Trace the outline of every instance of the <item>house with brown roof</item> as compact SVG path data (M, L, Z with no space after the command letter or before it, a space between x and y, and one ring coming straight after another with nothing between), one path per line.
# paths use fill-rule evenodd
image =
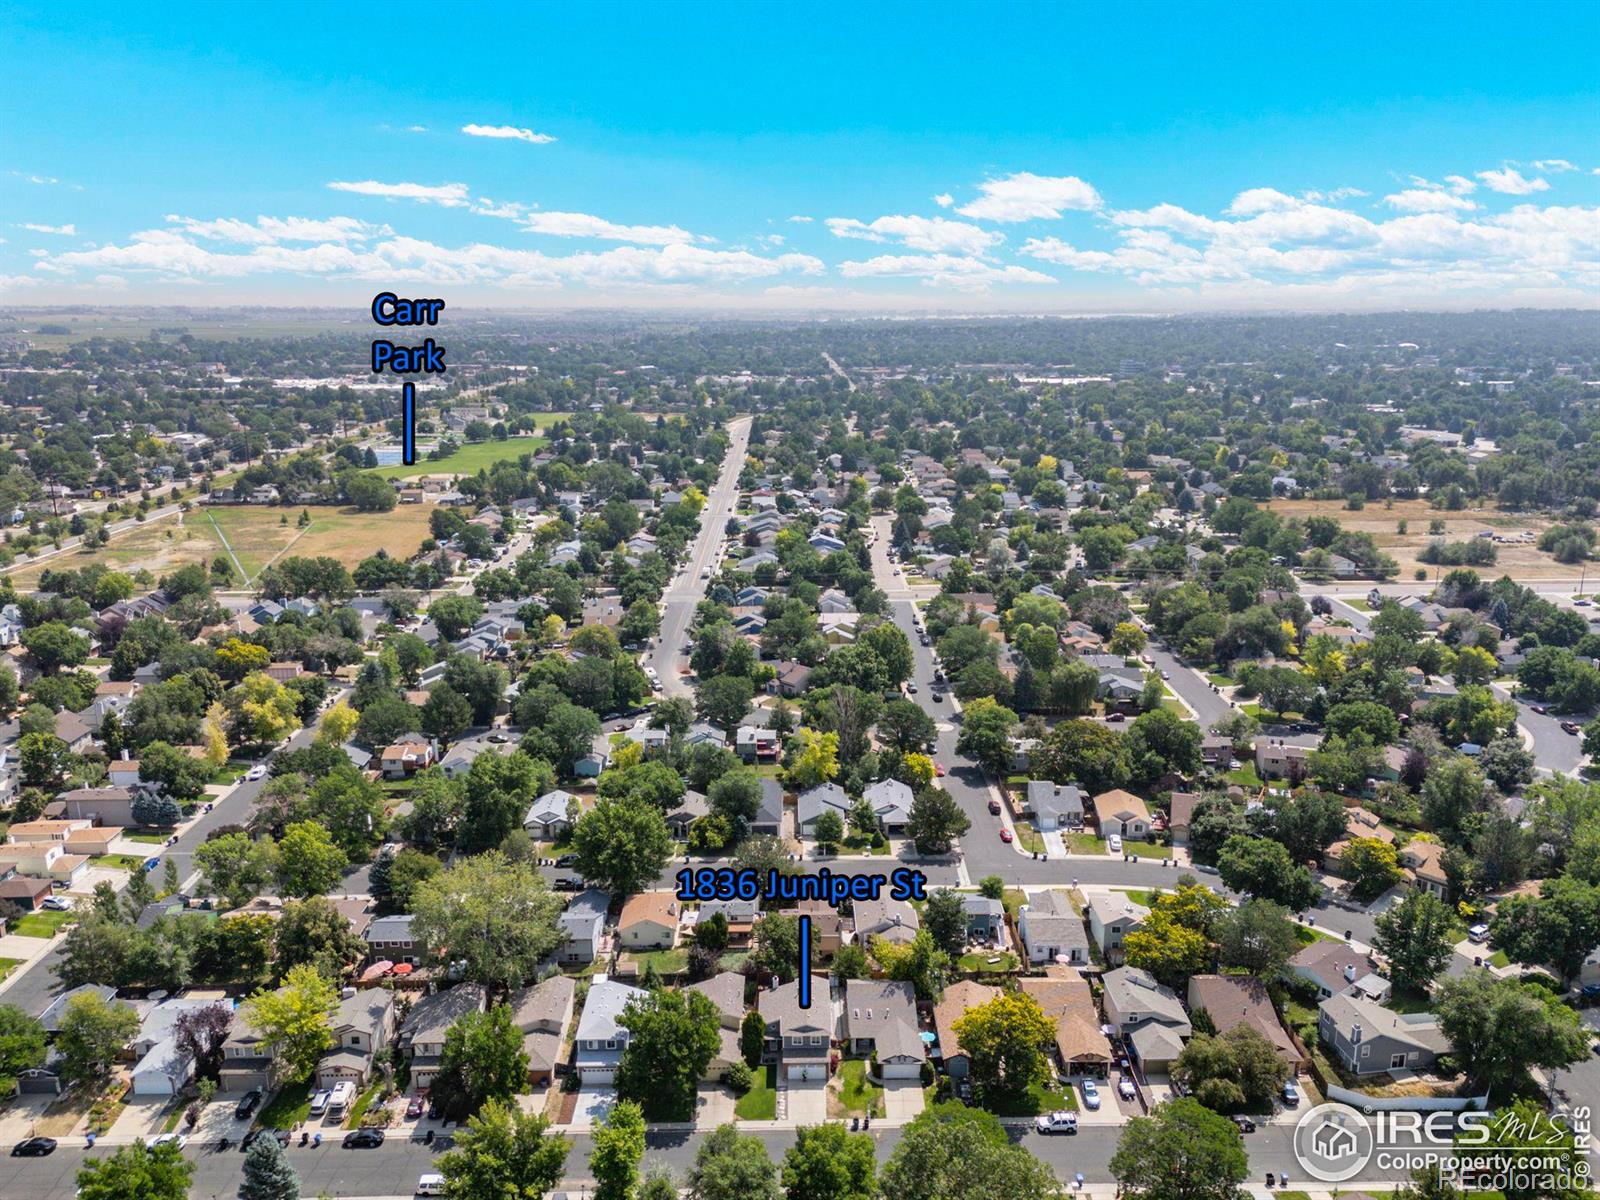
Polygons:
M874 1055L883 1078L901 1079L918 1078L926 1058L926 1048L920 1037L913 986L907 981L852 979L845 984L845 1036L855 1054Z
M1190 977L1187 996L1190 1013L1204 1009L1219 1035L1246 1024L1262 1035L1287 1062L1296 1067L1302 1065L1304 1056L1292 1037L1279 1020L1266 986L1260 979L1246 975L1221 975L1203 974Z
M1187 846L1194 811L1202 797L1197 793L1175 791L1170 794L1169 803L1168 827L1173 846Z
M1151 820L1147 805L1141 798L1121 789L1114 789L1094 797L1093 802L1101 838L1115 834L1132 839L1142 838L1148 835L1151 825Z
M382 751L380 758L380 769L384 778L393 780L406 778L425 768L433 766L437 760L432 742L418 739L406 739L391 744Z
M265 674L277 682L285 682L297 678L305 673L303 666L298 662L271 662L265 670Z
M523 1047L529 1061L529 1083L539 1087L548 1084L554 1076L564 1038L574 1012L576 981L572 976L556 974L530 987L522 988L510 997L512 1021L523 1034Z
M622 947L628 951L671 949L677 945L679 932L680 904L674 893L667 891L646 891L630 897L624 905L618 923L618 931Z
M1443 846L1437 843L1414 838L1399 853L1399 860L1407 875L1418 888L1430 892L1440 899L1445 899L1451 885L1442 863Z
M17 874L6 875L0 869L0 899L15 904L26 912L37 911L44 900L52 896L52 887L48 880Z
M1104 1032L1100 1013L1089 984L1074 972L1058 970L1044 977L1024 977L1018 980L1020 990L1034 999L1046 1016L1056 1023L1055 1046L1061 1069L1069 1075L1106 1077L1113 1059L1112 1048Z
M1344 852L1352 841L1358 839L1375 839L1391 845L1395 840L1395 832L1383 824L1378 815L1363 807L1353 806L1345 809L1346 824L1344 836L1326 849L1323 859L1323 869L1337 873Z
M717 1009L718 1017L719 1048L707 1068L706 1078L717 1079L728 1071L734 1063L743 1061L739 1038L740 1029L746 1012L745 999L746 977L738 972L724 971L708 979L688 986L685 990L705 995Z
M960 1045L955 1030L955 1023L970 1009L980 1007L1003 994L1001 989L968 980L961 980L947 987L939 1002L934 1005L933 1017L938 1049L945 1070L954 1080L964 1077L970 1072L970 1057Z
M822 900L809 900L801 902L793 911L795 916L807 916L811 918L813 951L823 958L830 960L846 940L846 920L834 906Z

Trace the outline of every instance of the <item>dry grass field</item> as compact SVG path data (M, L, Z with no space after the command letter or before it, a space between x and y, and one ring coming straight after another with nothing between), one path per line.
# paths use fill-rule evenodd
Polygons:
M1380 500L1359 511L1347 511L1342 500L1274 500L1268 507L1281 517L1304 519L1314 516L1331 516L1352 532L1370 533L1381 550L1394 558L1399 566L1398 580L1409 582L1420 567L1433 573L1433 568L1419 562L1416 555L1436 536L1429 533L1432 520L1443 520L1445 542L1468 541L1486 530L1504 536L1527 532L1534 540L1525 544L1497 544L1498 558L1492 567L1479 568L1481 573L1494 577L1505 573L1516 579L1563 578L1576 574L1573 568L1558 563L1549 555L1535 549L1538 535L1553 522L1546 517L1527 513L1500 512L1495 506L1452 512L1433 509L1426 500L1396 500L1389 509ZM1399 522L1407 522L1407 533L1398 533Z
M141 525L115 537L106 547L60 555L45 562L28 564L11 575L17 588L33 588L47 569L78 569L96 562L129 574L144 570L157 577L189 563L209 564L217 555L231 552L251 581L275 559L287 555L307 557L331 556L350 568L382 546L392 556L409 558L429 535L429 505L406 505L386 513L364 513L351 508L310 507L311 523L303 529L298 526L299 508L248 506L212 506Z

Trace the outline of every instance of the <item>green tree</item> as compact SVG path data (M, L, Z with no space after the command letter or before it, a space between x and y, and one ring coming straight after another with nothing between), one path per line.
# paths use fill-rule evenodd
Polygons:
M1265 899L1249 899L1220 917L1215 923L1219 965L1242 969L1260 978L1275 978L1300 947L1297 929L1282 906Z
M967 919L962 896L951 888L940 888L930 893L922 914L922 924L929 932L937 946L954 959L962 955L967 943Z
M510 862L497 850L458 861L454 866L415 885L412 895L413 933L430 962L441 965L457 961L464 962L463 978L501 989L515 988L535 976L539 964L556 949L562 937L557 922L564 905L543 879L528 863Z
M45 675L53 675L62 668L80 666L87 660L90 643L86 636L61 621L46 621L23 630L20 637L21 643Z
M114 1000L108 1002L95 993L83 993L69 999L54 1043L63 1057L61 1072L64 1078L73 1082L87 1082L103 1079L125 1046L137 1034L140 1023L137 1015L129 1005Z
M314 821L301 821L289 825L278 845L275 870L279 891L282 896L303 898L326 893L339 883L349 861L344 851L337 846L322 825Z
M719 1015L711 1001L700 992L658 991L630 1001L617 1021L630 1035L617 1070L618 1094L637 1103L651 1120L692 1120L698 1083L720 1047Z
M1351 882L1354 893L1358 898L1369 899L1379 896L1404 878L1394 846L1376 838L1354 838L1349 841L1340 857L1340 870Z
M781 1177L785 1200L873 1200L876 1169L874 1145L870 1134L849 1134L841 1122L797 1128L795 1142L783 1160Z
M1525 1080L1530 1067L1540 1067L1556 1071L1588 1056L1590 1036L1575 1012L1542 986L1476 972L1462 977L1440 980L1434 991L1434 1011L1454 1055L1473 1084L1495 1095L1507 1095Z
M1011 1143L996 1117L958 1103L945 1103L928 1108L904 1128L899 1142L880 1174L879 1191L883 1196L903 1200L1058 1200L1061 1187L1048 1167L1020 1146Z
M523 1034L512 1021L510 1007L500 1003L483 1012L468 1013L455 1022L446 1033L438 1072L430 1092L445 1113L458 1120L476 1112L490 1101L508 1102L528 1084L528 1057L523 1047Z
M1373 946L1389 964L1388 975L1396 988L1414 994L1425 994L1450 959L1457 938L1451 909L1431 893L1415 890L1377 917Z
M594 1127L591 1137L593 1145L590 1160L590 1169L596 1180L594 1200L632 1200L638 1179L638 1170L645 1148L645 1122L639 1106L631 1101L621 1100L611 1108L603 1121Z
M1074 782L1093 794L1125 786L1131 781L1133 768L1127 740L1123 734L1097 722L1082 720L1067 720L1059 723L1043 738L1030 754L1029 771L1031 778L1061 783Z
M1239 1200L1244 1195L1240 1185L1248 1175L1249 1165L1239 1130L1228 1119L1210 1110L1193 1098L1181 1098L1159 1105L1149 1117L1134 1117L1125 1128L1109 1166L1122 1194L1146 1200Z
M700 1145L688 1177L690 1200L780 1200L775 1165L771 1162L764 1144L758 1137L740 1134L733 1124L724 1124L713 1130Z
M970 820L951 795L942 788L928 788L914 797L908 816L906 830L920 854L941 854L949 851L955 839L964 835L970 827Z
M532 799L549 791L554 784L554 773L546 763L518 751L509 755L481 754L473 762L462 782L462 801L457 828L458 848L468 853L475 853L499 846L511 831L520 827Z
M745 1014L740 1026L740 1050L745 1063L753 1070L759 1066L765 1050L765 1022L758 1011L753 1009Z
M18 1073L43 1065L46 1055L46 1035L40 1023L16 1005L0 1005L0 1092L8 1092L14 1085Z
M1168 773L1190 776L1199 771L1203 736L1198 725L1170 709L1156 708L1142 714L1132 723L1127 742L1135 779L1154 780Z
M1174 1064L1172 1074L1174 1081L1183 1084L1194 1097L1209 1108L1224 1113L1266 1104L1288 1078L1291 1069L1268 1039L1251 1025L1239 1025L1221 1035L1196 1034L1185 1047Z
M421 720L422 730L447 744L471 726L473 717L472 707L466 698L449 686L440 683L431 690L421 710Z
M843 839L845 831L843 820L837 812L831 809L827 809L817 817L814 828L814 837L823 853L830 853Z
M970 1009L957 1020L954 1028L959 1046L969 1054L972 1078L981 1095L994 1099L1019 1097L1046 1075L1049 1051L1055 1040L1055 1020L1046 1016L1035 999L1026 993L1010 992Z
M1011 750L1011 735L1017 724L1017 714L988 697L980 697L968 703L963 711L961 727L957 742L957 752L977 762L992 774L1002 775L1009 769Z
M229 719L229 729L236 744L270 745L286 739L301 727L297 697L291 690L261 671L247 676L224 696L223 703Z
M446 1182L446 1195L456 1200L541 1200L561 1181L571 1142L549 1133L549 1119L543 1114L524 1113L516 1104L490 1099L456 1134L454 1147L438 1159L438 1168Z
M1549 965L1568 984L1578 976L1588 955L1600 941L1600 887L1568 876L1543 881L1538 896L1519 895L1506 898L1498 906L1490 931L1490 944L1518 963Z
M1293 862L1287 850L1278 842L1244 836L1228 838L1218 857L1218 869L1223 882L1229 889L1276 901L1292 911L1298 912L1313 906L1321 891L1308 869Z
M261 990L243 1003L244 1017L260 1035L265 1048L274 1061L274 1070L279 1080L295 1081L307 1078L323 1053L333 1045L332 1016L339 1002L335 986L310 965L298 965L289 970L281 987L276 990Z
M271 838L256 839L240 831L217 835L195 849L194 859L210 892L224 898L231 908L241 907L260 893L274 875L277 862L277 847Z
M243 1163L243 1175L238 1192L239 1200L298 1200L301 1194L298 1176L276 1137L258 1137L246 1153Z
M116 1149L112 1156L87 1159L76 1174L77 1200L186 1200L190 1190L194 1168L175 1141L152 1147L141 1140Z
M630 799L612 799L600 797L592 809L579 820L573 831L573 848L578 857L578 868L584 878L613 893L628 896L644 890L659 876L671 853L672 839L660 810L650 804Z

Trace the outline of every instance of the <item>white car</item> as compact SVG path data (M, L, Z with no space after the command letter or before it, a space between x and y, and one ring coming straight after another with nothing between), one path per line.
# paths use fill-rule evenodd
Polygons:
M180 1150L186 1146L188 1139L186 1135L175 1133L164 1133L152 1139L148 1144L152 1148L165 1144L175 1144Z
M1109 851L1113 853L1121 853L1122 849L1122 839L1120 835L1116 834L1110 834L1107 839Z
M1075 1134L1077 1130L1077 1117L1075 1113L1063 1109L1038 1116L1035 1123L1037 1132L1041 1134Z
M244 777L245 781L253 782L261 779L265 777L268 769L265 764L256 764L247 771Z
M1085 1079L1079 1084L1084 1106L1091 1111L1096 1111L1100 1108L1101 1102L1097 1085L1093 1079Z
M1118 1091L1120 1096L1125 1099L1130 1101L1136 1098L1136 1088L1131 1078L1127 1076L1122 1076L1118 1082Z
M61 897L52 895L44 899L40 904L41 909L52 911L69 911L73 908L74 900L69 897Z

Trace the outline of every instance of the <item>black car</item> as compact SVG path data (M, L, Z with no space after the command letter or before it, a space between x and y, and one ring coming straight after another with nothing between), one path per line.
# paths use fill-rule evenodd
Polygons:
M385 1136L383 1129L373 1128L362 1128L347 1133L342 1141L342 1147L347 1148L375 1148L384 1144Z
M236 1106L234 1114L236 1120L245 1120L251 1116L263 1098L263 1090L256 1088L249 1091L243 1096Z
M1242 1134L1256 1131L1256 1124L1250 1117L1242 1115L1236 1115L1232 1117L1233 1122Z
M11 1152L11 1157L41 1157L48 1156L56 1149L57 1143L55 1139L41 1136L35 1136L27 1139L14 1146Z
M551 886L553 891L562 892L577 892L583 890L583 880L568 876L555 878Z

